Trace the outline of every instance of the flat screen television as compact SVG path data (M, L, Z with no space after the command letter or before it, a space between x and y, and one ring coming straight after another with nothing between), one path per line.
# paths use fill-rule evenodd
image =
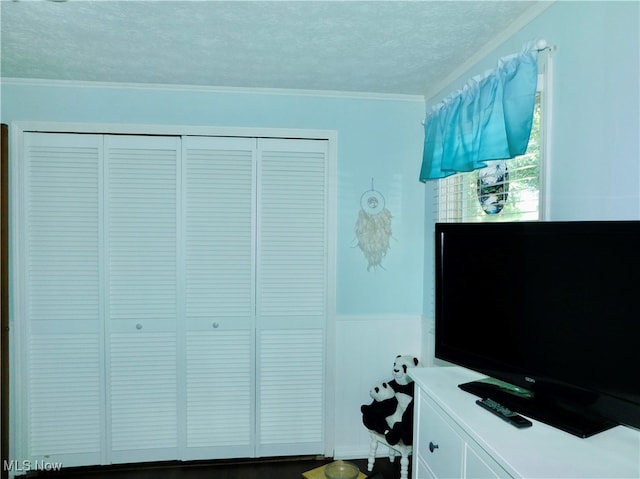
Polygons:
M436 223L435 294L435 357L483 373L489 379L460 385L462 389L478 396L492 399L517 412L581 437L587 437L619 424L640 428L640 221L590 221L581 222Z

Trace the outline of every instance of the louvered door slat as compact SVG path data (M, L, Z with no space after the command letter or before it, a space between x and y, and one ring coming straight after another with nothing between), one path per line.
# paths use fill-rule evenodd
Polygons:
M177 223L180 143L178 138L161 137L105 136L105 190L107 286L108 377L108 423L110 427L109 443L112 462L178 459L178 395L177 391L178 349L177 325L178 307Z
M70 466L101 462L105 426L103 414L104 378L101 360L102 351L99 248L101 236L99 198L101 191L99 175L102 162L101 140L97 135L82 136L39 133L24 133L25 235L25 309L27 375L27 394L22 397L26 410L28 438L28 457L32 460L59 460Z
M186 405L187 409L186 422L186 459L197 459L236 456L251 456L254 429L252 408L253 400L253 347L252 332L248 330L241 331L192 331L187 334L187 378Z
M99 272L98 268L99 224L99 183L98 179L101 154L99 138L91 135L80 140L72 135L25 134L27 168L27 217L29 301L30 319L34 321L76 320L97 322L99 318Z
M29 340L30 356L29 389L29 449L32 457L41 459L45 457L65 459L64 455L91 454L84 461L79 458L71 462L77 465L97 460L101 456L103 435L102 406L103 388L100 371L100 355L101 349L97 334L69 333L60 334L33 334Z
M176 447L177 427L177 405L176 340L174 332L128 332L112 333L110 348L111 446L114 462L125 462L129 460L130 455L117 453L142 449L163 449L170 450ZM164 452L156 458L163 457Z
M263 330L260 334L259 352L260 358L258 407L259 411L258 432L258 447L259 455L300 454L315 454L322 450L324 415L324 333L322 329L309 329L305 330Z
M274 141L262 140L260 154L260 243L259 247L258 312L259 316L273 316L277 317L307 315L324 316L326 309L326 280L327 276L326 225L327 192L326 175L326 142L308 141Z
M253 180L255 140L245 139L201 138L189 137L184 139L184 202L185 220L186 314L188 319L219 317L249 319L253 313Z
M186 372L186 436L185 459L200 459L253 455L254 426L254 335L253 331L254 297L254 202L255 140L243 138L221 138L185 137L183 141L183 204L185 276Z
M328 200L327 143L323 141L277 140L260 140L258 144L258 202L257 305L258 379L257 386L258 442L256 446L259 455L298 454L316 454L324 452L324 407L325 389L324 372L325 360L324 333L327 309L328 224L327 217Z
M177 166L178 139L171 138L105 137L107 156L107 208L109 279L109 320L127 320L142 319L175 321L177 312L176 273L176 248Z

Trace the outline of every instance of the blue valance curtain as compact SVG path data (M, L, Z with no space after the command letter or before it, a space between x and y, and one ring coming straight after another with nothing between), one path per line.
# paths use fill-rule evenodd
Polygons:
M471 79L462 89L435 106L427 116L424 125L425 135L422 168L420 174L420 181L443 178L459 172L470 171L485 167L488 160L509 159L526 152L532 124L538 75L537 52L528 43L520 53L501 58L496 69L484 75Z

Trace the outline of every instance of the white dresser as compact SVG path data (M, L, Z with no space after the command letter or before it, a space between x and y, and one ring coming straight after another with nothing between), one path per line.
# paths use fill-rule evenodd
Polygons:
M413 479L452 478L501 478L506 477L531 478L578 479L640 478L640 431L619 426L584 440L534 420L531 428L518 429L474 403L478 398L459 389L457 385L484 377L467 369L455 367L413 368L409 373L416 383L415 398Z

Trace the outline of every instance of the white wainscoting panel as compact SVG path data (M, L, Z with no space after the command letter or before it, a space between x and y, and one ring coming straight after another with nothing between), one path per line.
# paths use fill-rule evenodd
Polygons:
M369 435L362 422L361 405L370 403L369 389L375 384L393 379L392 372L394 359L398 355L414 355L421 360L422 338L422 321L420 315L345 315L336 317L335 370L336 398L335 403L335 442L334 451L335 457L340 459L367 458L369 451ZM380 455L388 454L383 446L377 450Z

